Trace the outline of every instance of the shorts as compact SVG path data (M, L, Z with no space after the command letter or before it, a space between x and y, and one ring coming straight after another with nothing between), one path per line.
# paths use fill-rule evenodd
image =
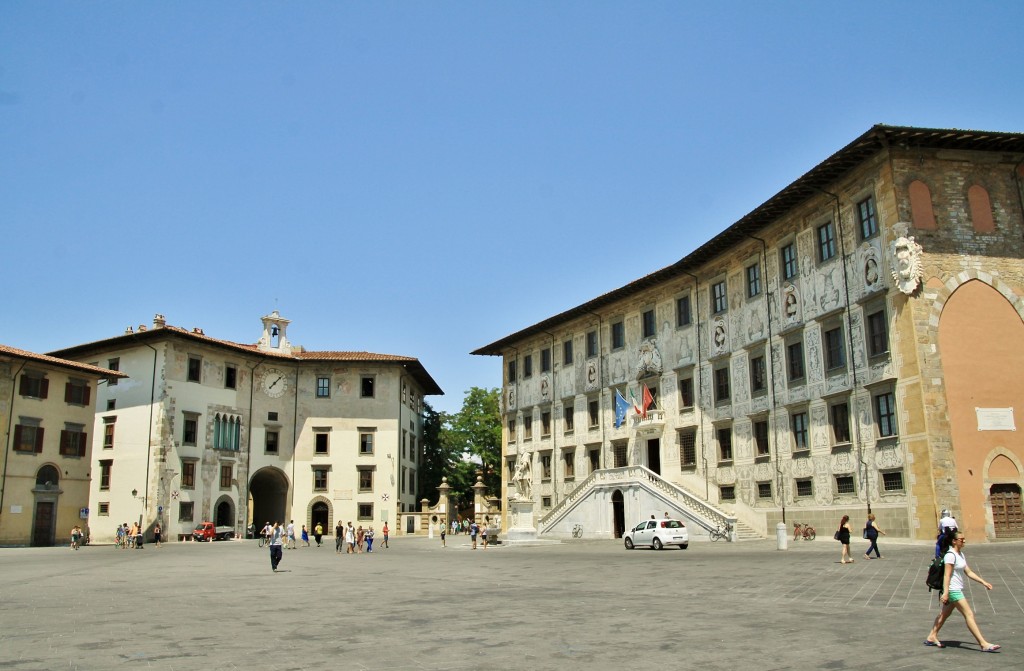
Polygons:
M949 602L954 603L965 598L963 592L959 590L950 590L948 596Z

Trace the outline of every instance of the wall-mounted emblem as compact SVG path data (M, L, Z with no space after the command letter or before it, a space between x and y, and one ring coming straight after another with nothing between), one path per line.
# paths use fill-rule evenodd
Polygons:
M911 295L917 290L923 276L922 257L923 249L921 245L916 242L913 236L908 235L909 224L905 222L898 222L893 228L897 237L891 244L890 249L892 268L892 276L898 287L904 294Z

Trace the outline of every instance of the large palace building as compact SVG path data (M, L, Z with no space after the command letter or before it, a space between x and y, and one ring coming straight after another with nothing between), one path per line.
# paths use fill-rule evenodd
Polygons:
M287 340L288 321L275 312L262 318L262 334L256 344L242 344L208 337L202 330L169 326L163 316L116 337L62 350L54 355L128 374L128 379L112 380L95 394L89 522L94 540L111 540L117 523L140 521L149 530L159 521L167 539L188 537L196 523L209 520L240 535L251 525L260 528L267 522L293 520L312 529L318 522L331 531L338 520L364 525L396 524L403 512L415 512L419 448L423 444L422 405L424 396L443 393L417 358L363 352L309 351Z
M677 263L494 342L473 353L503 357L505 499L516 481L514 499L529 491L539 534L615 537L641 518L668 513L691 521L691 536L731 522L735 537L773 534L780 520L834 530L845 513L860 525L870 511L890 535L931 539L941 508L950 508L971 538L1023 537L1024 436L1015 429L1024 394L1024 134L875 126Z

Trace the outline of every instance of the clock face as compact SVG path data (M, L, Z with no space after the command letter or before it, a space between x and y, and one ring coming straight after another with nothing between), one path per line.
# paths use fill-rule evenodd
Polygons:
M284 373L277 369L271 368L264 373L261 386L264 393L270 397L275 398L282 396L285 392L287 388L287 381Z

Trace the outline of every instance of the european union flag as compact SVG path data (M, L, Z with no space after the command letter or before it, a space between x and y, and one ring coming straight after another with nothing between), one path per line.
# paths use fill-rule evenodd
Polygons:
M615 391L615 428L619 428L625 420L627 414L629 409L629 404L621 394L617 388Z

